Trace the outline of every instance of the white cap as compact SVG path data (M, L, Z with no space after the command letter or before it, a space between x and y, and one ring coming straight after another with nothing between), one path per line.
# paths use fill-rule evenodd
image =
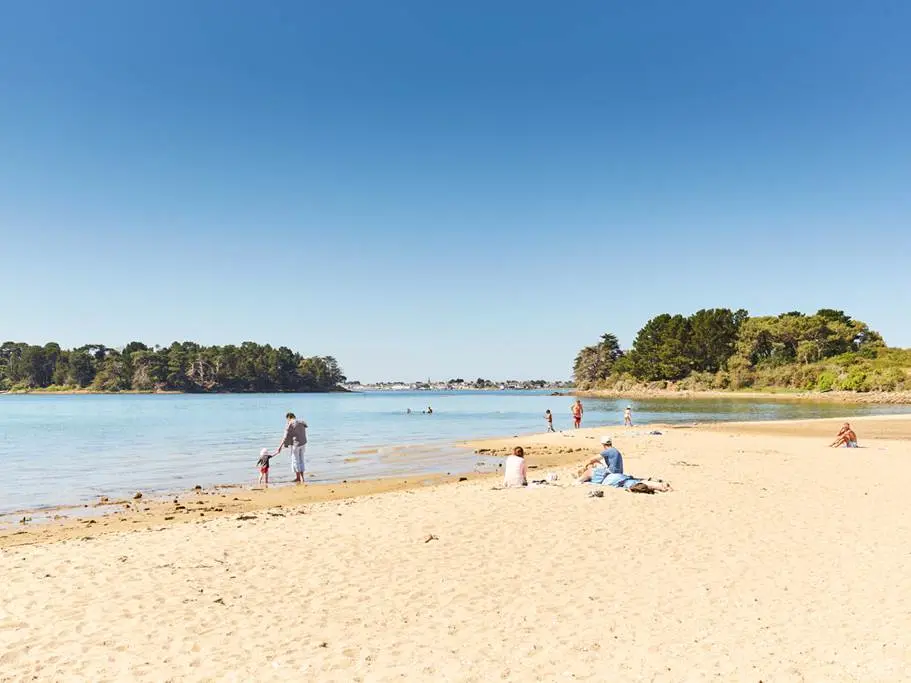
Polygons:
M606 435L601 438L601 444L605 444L612 443L612 437Z
M269 454L269 450L266 448L262 448L260 454L262 456L264 456Z

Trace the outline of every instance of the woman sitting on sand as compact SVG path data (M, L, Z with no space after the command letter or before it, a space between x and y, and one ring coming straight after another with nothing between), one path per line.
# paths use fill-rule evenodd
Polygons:
M504 468L504 487L516 487L527 486L527 469L526 462L524 458L524 450L520 445L514 448L513 454L507 457Z
M856 435L849 423L845 423L838 433L835 441L829 447L838 447L843 444L849 448L856 448L858 447Z

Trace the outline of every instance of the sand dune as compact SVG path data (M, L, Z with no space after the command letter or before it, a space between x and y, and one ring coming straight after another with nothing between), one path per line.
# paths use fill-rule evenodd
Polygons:
M714 429L665 429L662 436L612 429L630 472L669 479L677 491L648 497L607 489L603 498L588 498L588 486L556 486L498 491L485 479L225 516L212 520L4 549L0 557L4 582L0 612L0 680L344 681L430 680L451 681L911 681L911 545L911 519L906 502L911 481L911 441L876 438L857 451L827 449L825 439ZM531 464L582 459L596 450L597 429L486 443L491 449L521 443L532 451ZM568 484L570 468L553 469ZM862 445L867 423L857 420Z

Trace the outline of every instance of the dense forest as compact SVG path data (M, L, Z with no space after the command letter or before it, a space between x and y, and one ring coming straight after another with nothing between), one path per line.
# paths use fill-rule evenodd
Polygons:
M62 349L56 342L39 346L6 341L0 348L0 390L66 389L85 389L97 391L260 392L311 392L334 391L345 378L334 357L304 357L288 348L245 342L238 346L203 346L193 342L174 342L170 346L151 348L141 342L130 342L121 351L99 344L90 344L69 350Z
M639 331L630 350L621 350L616 336L609 333L603 335L597 344L583 348L576 357L573 369L576 386L583 389L598 388L625 390L640 387L701 390L706 389L783 388L804 390L893 391L911 388L911 350L888 348L880 335L863 322L853 319L840 310L822 309L811 315L794 311L775 316L750 317L746 310L704 309L688 316L664 314L652 318Z

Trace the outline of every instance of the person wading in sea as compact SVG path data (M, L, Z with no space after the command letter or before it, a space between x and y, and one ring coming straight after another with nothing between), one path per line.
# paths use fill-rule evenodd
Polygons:
M581 401L577 399L572 407L572 412L574 428L580 428L584 410Z
M283 448L287 447L291 449L291 463L296 483L304 484L304 457L307 440L306 431L308 427L307 423L297 419L294 413L290 412L286 414L287 424L280 443L275 455L281 452Z

